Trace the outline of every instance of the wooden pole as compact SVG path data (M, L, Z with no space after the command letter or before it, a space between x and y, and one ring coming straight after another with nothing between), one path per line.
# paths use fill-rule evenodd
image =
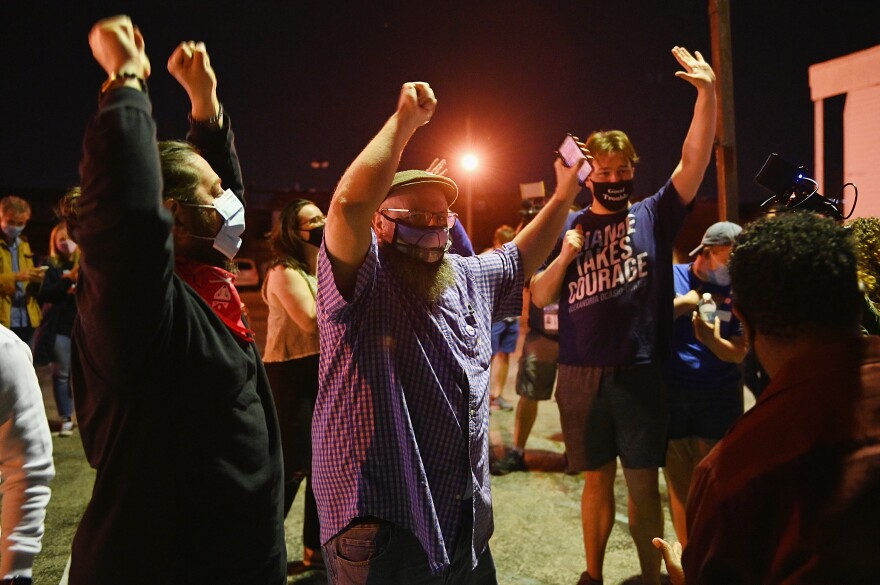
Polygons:
M736 144L735 132L733 76L729 0L709 0L708 10L710 18L712 53L712 64L716 73L717 117L715 149L718 190L718 212L720 221L739 222L739 205L736 156L735 148Z

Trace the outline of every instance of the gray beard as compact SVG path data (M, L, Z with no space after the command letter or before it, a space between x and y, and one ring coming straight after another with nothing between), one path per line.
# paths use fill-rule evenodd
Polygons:
M455 285L455 273L451 262L445 257L436 263L430 264L409 256L386 243L380 242L380 249L383 258L389 266L390 273L408 289L426 303L434 304L441 298L444 292Z

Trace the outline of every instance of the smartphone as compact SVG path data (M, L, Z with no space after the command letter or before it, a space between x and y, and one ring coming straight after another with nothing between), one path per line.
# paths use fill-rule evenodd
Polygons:
M575 165L579 160L584 159L584 162L580 168L578 174L578 183L583 186L592 169L584 154L573 135L567 134L557 152L565 165L570 168Z

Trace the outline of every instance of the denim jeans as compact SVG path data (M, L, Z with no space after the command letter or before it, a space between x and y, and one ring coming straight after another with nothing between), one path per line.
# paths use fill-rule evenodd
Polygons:
M54 395L57 407L58 413L61 418L70 418L73 413L73 401L69 381L69 377L71 357L71 338L63 335L56 335L53 351L52 374Z
M383 520L372 518L361 518L334 537L324 545L323 552L330 585L497 585L495 566L488 546L479 558L477 568L472 568L470 548L471 544L471 530L470 511L463 515L459 537L448 568L439 575L431 575L426 552L417 538L407 529Z

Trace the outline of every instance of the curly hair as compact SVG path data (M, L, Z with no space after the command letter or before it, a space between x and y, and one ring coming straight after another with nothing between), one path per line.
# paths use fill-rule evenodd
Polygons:
M857 256L857 269L859 280L864 286L866 294L871 301L876 304L880 303L880 218L871 217L858 218L847 223L847 227L851 230L855 241Z
M850 232L830 219L810 212L796 211L760 219L746 227L736 240L729 261L734 305L753 329L763 334L784 338L793 338L802 334L833 333L847 330L859 322L861 299L856 272L856 250Z

